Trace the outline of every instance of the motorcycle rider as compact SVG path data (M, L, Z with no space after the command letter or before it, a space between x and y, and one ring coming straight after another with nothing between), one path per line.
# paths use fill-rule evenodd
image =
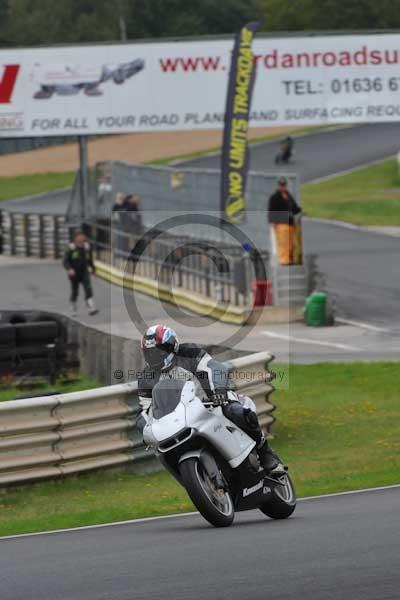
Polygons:
M292 156L294 143L292 136L288 136L280 143L280 150L276 157L275 161L276 165L282 162L285 163L289 162Z
M141 348L147 365L138 377L138 389L140 409L136 417L136 425L141 432L148 420L148 414L152 400L152 388L162 379L192 380L195 384L197 396L201 399L211 401L217 404L221 405L224 415L252 438L255 442L261 465L269 472L281 470L282 466L268 444L261 430L256 413L248 408L244 408L237 395L229 389L229 370L226 365L213 359L204 349L197 345L188 343L180 344L174 330L167 326L158 324L148 328L141 339Z

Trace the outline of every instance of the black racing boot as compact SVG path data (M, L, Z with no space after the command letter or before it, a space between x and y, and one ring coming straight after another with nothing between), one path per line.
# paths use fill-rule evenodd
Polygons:
M245 408L243 412L246 424L245 430L256 442L257 446L256 446L261 466L269 473L273 472L277 473L284 472L283 467L269 445L263 434L259 424L257 414L249 409Z
M262 439L260 443L257 447L258 454L261 465L267 472L271 472L279 466L279 463L268 444L267 439Z

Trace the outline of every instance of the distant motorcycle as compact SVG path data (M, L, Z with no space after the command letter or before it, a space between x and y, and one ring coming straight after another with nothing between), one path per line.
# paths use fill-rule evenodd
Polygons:
M280 144L280 148L275 158L275 164L279 165L280 164L288 164L290 161L294 153L294 143L292 138L289 136Z
M154 447L163 465L186 490L192 501L203 517L215 527L231 526L236 511L244 511L258 508L266 515L275 519L285 519L292 514L296 506L296 492L286 468L277 474L269 474L261 467L255 447L255 441L224 416L221 405L202 401L197 397L194 382L166 379L158 382L153 388L151 414L143 432L144 440L148 445ZM244 406L255 411L255 405L249 397L241 397Z

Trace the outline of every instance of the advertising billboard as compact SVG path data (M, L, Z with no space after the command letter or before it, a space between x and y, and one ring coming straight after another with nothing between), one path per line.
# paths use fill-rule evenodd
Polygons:
M0 133L2 137L100 134L141 131L223 128L227 83L234 38L191 41L114 44L25 49L0 50ZM253 48L258 70L250 119L252 126L263 126L396 121L400 120L400 34L361 34L278 38L257 36Z

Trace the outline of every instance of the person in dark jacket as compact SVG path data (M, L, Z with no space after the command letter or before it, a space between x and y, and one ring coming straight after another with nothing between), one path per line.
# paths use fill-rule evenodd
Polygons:
M301 213L301 210L294 198L287 188L287 181L285 177L281 177L278 181L278 189L269 197L268 212L268 220L272 230L274 241L277 247L277 253L279 264L284 265L289 265L294 263L293 258L295 231L295 217Z
M80 283L84 289L86 302L89 314L94 316L98 311L94 302L90 276L90 272L95 273L95 266L93 260L91 247L85 235L79 231L74 234L73 241L66 250L63 263L69 277L71 288L71 293L70 298L72 315L75 316L77 311L77 300L79 292Z
M129 254L131 242L131 234L135 236L142 234L142 221L140 211L140 197L137 195L124 195L118 192L115 203L112 208L113 213L114 233L114 247L118 250Z
M136 425L142 432L148 420L152 402L152 391L155 385L162 379L174 379L182 381L193 381L196 388L196 395L203 401L212 401L222 406L224 415L252 438L255 442L261 465L268 471L278 472L284 470L265 438L259 424L257 414L252 410L243 406L239 395L229 389L229 370L227 365L214 359L201 347L192 343L179 344L177 336L173 329L167 326L159 324L148 328L141 339L141 347L147 367L138 375L138 392L140 409L136 417Z
M140 197L137 195L126 195L124 202L124 210L126 211L125 220L125 230L132 234L139 235L142 231L142 221L140 211Z

